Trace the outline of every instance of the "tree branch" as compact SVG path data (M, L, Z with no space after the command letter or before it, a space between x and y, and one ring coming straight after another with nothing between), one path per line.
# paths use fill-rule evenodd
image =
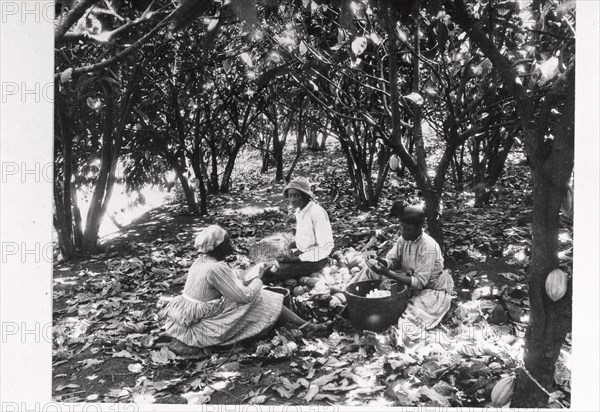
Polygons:
M67 32L85 13L89 8L100 0L81 0L68 14L61 19L57 26L55 30L55 45L58 45L62 42L64 37Z
M74 78L82 74L99 70L110 66L118 62L135 51L139 49L153 36L163 27L164 27L170 18L170 14L162 20L151 30L134 43L111 58L98 63L93 64L75 69L72 73L72 77ZM61 72L54 75L55 81L60 79Z

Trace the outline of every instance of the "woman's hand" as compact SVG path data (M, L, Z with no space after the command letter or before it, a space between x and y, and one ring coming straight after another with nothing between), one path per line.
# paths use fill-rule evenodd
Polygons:
M283 263L290 263L299 262L301 261L299 257L299 255L295 255L291 254L281 258L279 261Z
M258 265L258 275L257 277L261 280L265 272L269 269L270 265L269 266L268 262L263 262Z
M389 277L389 271L387 266L387 262L383 259L379 258L375 259L368 259L367 263L370 269L374 271L376 273L383 276Z

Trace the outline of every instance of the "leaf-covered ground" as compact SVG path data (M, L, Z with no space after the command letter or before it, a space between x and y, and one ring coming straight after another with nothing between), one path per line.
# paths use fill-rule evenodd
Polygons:
M473 193L448 191L444 199L444 219L446 263L457 285L452 307L440 327L399 348L392 328L382 333L355 330L345 316L338 315L331 335L307 340L279 327L267 337L224 348L207 348L199 358L178 358L167 349L158 312L167 300L181 292L188 268L196 257L192 239L201 226L215 222L227 228L242 252L263 237L292 230L287 203L280 194L284 185L271 183L271 175L260 175L247 167L235 176L233 193L212 198L209 217L192 217L176 202L153 210L126 227L116 237L102 243L103 253L87 258L54 265L53 397L64 402L98 402L332 405L383 406L489 406L491 389L498 380L517 371L529 309L525 276L529 254L530 228L527 222L531 201L527 167L509 165L488 208L472 208ZM391 247L395 236L385 216L394 197L417 199L417 189L405 179L390 177L380 207L357 212L345 170L345 161L328 153L305 153L296 173L311 176L319 202L329 211L338 249L372 250L381 254ZM568 336L558 361L552 406L570 406L570 340ZM561 228L561 259L568 268L572 259L572 229ZM231 262L234 266L248 258L241 255ZM266 348L288 348L274 351Z

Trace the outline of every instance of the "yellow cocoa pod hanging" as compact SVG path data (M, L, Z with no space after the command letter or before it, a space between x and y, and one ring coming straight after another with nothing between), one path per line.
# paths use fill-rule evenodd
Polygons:
M501 379L497 382L492 390L491 395L491 401L494 406L498 407L502 407L508 404L513 393L515 384L516 376L512 375Z
M546 292L548 296L551 300L555 302L561 299L565 294L567 290L568 284L568 276L565 272L560 269L555 269L548 275L545 282L545 286Z

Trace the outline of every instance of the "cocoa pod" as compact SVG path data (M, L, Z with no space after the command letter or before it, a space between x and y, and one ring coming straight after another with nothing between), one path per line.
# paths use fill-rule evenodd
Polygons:
M308 280L311 279L309 276L304 276L299 279L300 285L306 285Z
M302 295L305 291L303 286L297 285L293 290L293 296L298 296Z
M501 379L497 382L492 390L491 395L491 401L493 405L500 408L508 404L513 393L515 384L516 376L512 375Z
M261 344L257 346L256 351L256 355L259 356L265 356L269 355L270 352L273 347L271 344Z
M298 284L298 280L293 278L291 279L287 279L284 281L284 285L288 287L294 287Z
M363 260L363 258L359 255L354 255L354 256L347 258L347 265L349 268L353 268L359 265Z
M350 270L346 267L344 267L339 269L338 274L341 275L342 278L350 273Z
M568 276L565 272L560 269L553 269L547 277L545 282L545 286L546 292L548 296L551 300L555 302L561 299L565 294L567 290L568 284Z
M333 308L341 306L343 306L343 304L340 300L339 298L334 295L333 295L329 301L329 307Z
M315 278L311 278L306 281L306 286L311 287L309 288L314 288L316 284L317 284L319 280Z
M335 293L333 296L337 298L342 304L346 304L346 295L343 293L337 292L339 293Z
M391 170L394 171L398 170L400 164L400 160L398 156L394 154L390 157L389 161L389 165Z

